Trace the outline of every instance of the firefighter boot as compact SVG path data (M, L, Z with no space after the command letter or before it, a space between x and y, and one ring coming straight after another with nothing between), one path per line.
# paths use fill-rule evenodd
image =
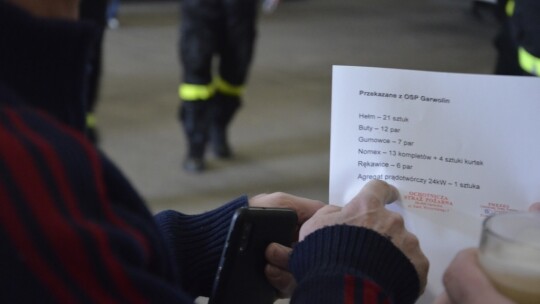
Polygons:
M193 102L182 102L179 112L179 118L182 124L188 145L188 150L186 158L183 163L183 169L189 172L200 172L205 169L204 154L207 140L208 126L208 117L209 101L195 101Z
M227 129L234 116L234 115L241 105L240 97L218 93L212 101L210 107L210 130L209 128L210 141L214 154L220 158L230 158L233 154L229 145L227 137Z

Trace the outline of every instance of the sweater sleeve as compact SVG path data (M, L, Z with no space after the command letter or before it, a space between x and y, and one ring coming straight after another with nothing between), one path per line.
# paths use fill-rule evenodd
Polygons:
M176 211L169 210L158 213L155 217L157 223L172 251L172 255L180 270L182 287L194 296L209 296L227 234L234 212L241 207L247 206L248 200L247 196L242 196L219 208L199 215L186 215Z
M414 303L419 295L420 285L416 270L408 258L389 240L372 230L364 228L344 225L338 225L321 229L311 234L295 247L290 262L290 268L298 282L298 286L292 298L291 303L390 303Z

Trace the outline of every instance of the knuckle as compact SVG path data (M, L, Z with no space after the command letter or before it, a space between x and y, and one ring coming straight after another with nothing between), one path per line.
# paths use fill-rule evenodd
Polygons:
M407 242L411 248L418 248L420 247L420 243L418 238L414 235L412 233L408 233L406 239Z
M335 206L330 205L326 205L322 207L315 213L320 214L326 214L335 211L337 207Z
M430 263L428 259L424 254L423 257L423 266L425 270L426 273L428 273L430 268Z
M417 236L411 233L410 232L411 240L411 241L414 245L419 247L420 246L420 242Z
M391 212L388 216L388 218L393 225L401 227L404 227L405 222L404 221L403 217L399 214L394 212Z
M277 202L281 203L288 202L288 195L286 193L282 192L275 192L271 194L271 198Z

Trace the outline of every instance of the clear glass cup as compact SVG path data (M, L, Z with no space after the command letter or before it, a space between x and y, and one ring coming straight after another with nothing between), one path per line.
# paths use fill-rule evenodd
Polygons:
M484 220L480 245L479 261L488 276L495 286L502 294L518 303L532 303L536 304L540 303L540 212L511 212L490 216Z

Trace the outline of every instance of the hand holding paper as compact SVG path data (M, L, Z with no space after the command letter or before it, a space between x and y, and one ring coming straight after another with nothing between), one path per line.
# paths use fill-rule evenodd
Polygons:
M420 281L420 290L424 290L426 283L429 266L429 262L421 250L417 238L405 229L403 219L399 214L390 211L385 208L385 205L393 202L400 196L396 188L382 181L376 180L372 180L366 184L358 194L347 204L343 207L328 205L318 210L313 217L306 222L301 228L300 233L300 240L304 239L307 235L318 229L336 224L345 224L349 225L369 228L388 238L407 256L414 266L418 274Z

